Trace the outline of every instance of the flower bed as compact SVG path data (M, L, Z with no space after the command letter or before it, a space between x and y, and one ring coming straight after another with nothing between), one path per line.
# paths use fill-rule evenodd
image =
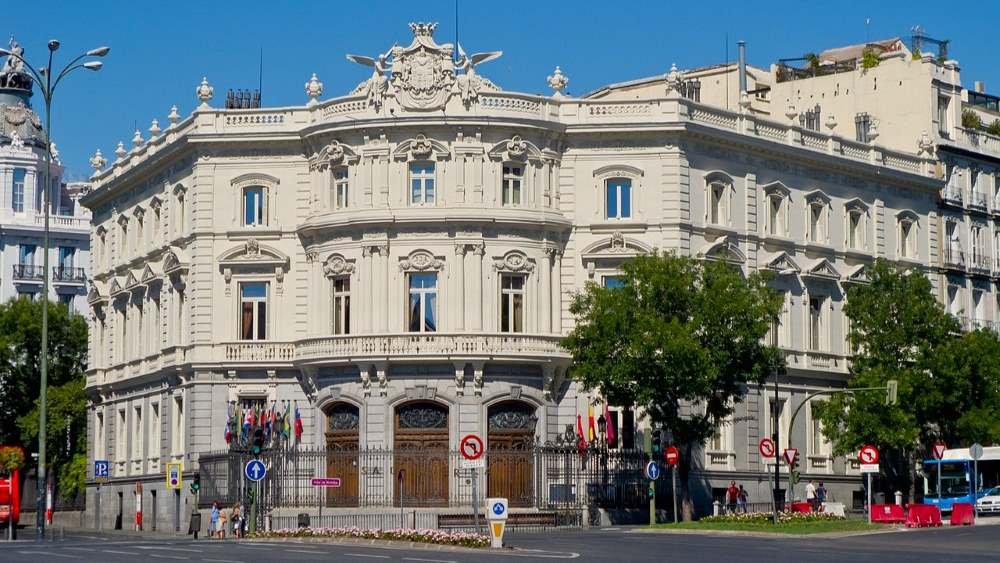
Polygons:
M804 513L798 512L780 512L778 515L778 524L793 523L843 521L845 517L836 515L831 513L817 512ZM744 523L750 523L771 524L773 520L771 513L738 513L734 514L704 517L698 521L703 522Z
M326 538L369 539L416 542L477 548L490 546L490 540L488 536L472 533L454 532L432 529L364 529L356 527L346 528L288 528L253 534L252 538Z

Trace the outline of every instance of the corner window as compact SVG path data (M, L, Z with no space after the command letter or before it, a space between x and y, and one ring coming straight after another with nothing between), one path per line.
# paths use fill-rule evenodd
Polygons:
M410 202L414 205L429 205L435 203L435 166L433 162L414 162L409 165L410 183Z
M264 187L260 186L252 186L243 189L243 203L244 225L249 226L260 226L266 224L265 217L265 210L266 206L265 197L266 193Z
M246 282L240 284L240 297L241 301L240 318L240 339L245 340L265 340L267 336L267 304L268 282Z
M524 332L524 298L525 276L514 274L501 274L500 315L500 331L516 333Z
M522 197L522 184L524 172L523 165L514 163L506 163L503 165L502 188L502 206L514 206L521 205Z
M26 176L26 170L22 168L15 168L13 172L12 208L13 212L20 213L24 211L25 180Z
M348 207L349 185L348 169L345 167L339 167L334 170L333 175L333 191L331 201L334 209L343 209Z
M350 284L350 277L346 276L333 278L333 293L332 330L334 335L350 334L350 309L351 305L350 296L351 289Z
M605 187L606 197L606 217L609 219L626 219L631 218L631 180L626 178L613 178L606 181Z
M408 278L408 294L409 298L408 309L408 331L413 332L434 332L437 328L436 306L437 302L437 273L409 273Z

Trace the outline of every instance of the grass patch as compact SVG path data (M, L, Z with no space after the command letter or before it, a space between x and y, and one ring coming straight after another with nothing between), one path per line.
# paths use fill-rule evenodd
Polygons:
M730 531L740 531L800 535L824 533L852 532L885 529L885 525L869 524L863 520L838 519L837 520L798 521L780 522L776 525L770 522L750 521L735 522L731 521L702 521L650 525L650 529L679 530Z

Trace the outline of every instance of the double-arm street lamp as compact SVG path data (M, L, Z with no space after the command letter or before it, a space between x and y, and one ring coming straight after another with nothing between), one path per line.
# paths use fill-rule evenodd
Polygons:
M50 274L49 267L49 232L50 214L52 150L51 120L53 93L63 78L73 71L82 68L96 72L102 68L103 62L95 60L82 61L89 58L103 57L109 53L110 47L104 46L92 49L78 56L56 73L52 67L54 53L60 48L60 41L52 39L48 43L48 65L38 71L24 59L19 52L0 48L0 56L7 56L19 60L30 73L42 94L45 106L45 125L44 132L45 146L44 161L45 165L43 198L44 216L43 245L43 296L40 371L39 428L36 519L37 525L37 536L40 540L44 535L45 513L46 452L46 405L48 358L48 313Z

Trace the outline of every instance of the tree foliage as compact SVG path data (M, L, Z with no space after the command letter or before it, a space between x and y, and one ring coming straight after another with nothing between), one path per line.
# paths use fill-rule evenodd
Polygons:
M687 507L687 480L692 449L713 435L718 424L733 413L735 404L741 402L749 384L761 382L781 362L778 349L765 345L763 340L782 304L781 297L767 286L768 274L755 273L745 278L741 271L723 262L704 262L671 254L636 257L623 265L623 287L606 288L590 283L574 299L570 309L579 322L562 344L574 357L572 373L587 389L599 391L611 404L641 408L651 419L669 430L686 455L681 455L681 477Z

